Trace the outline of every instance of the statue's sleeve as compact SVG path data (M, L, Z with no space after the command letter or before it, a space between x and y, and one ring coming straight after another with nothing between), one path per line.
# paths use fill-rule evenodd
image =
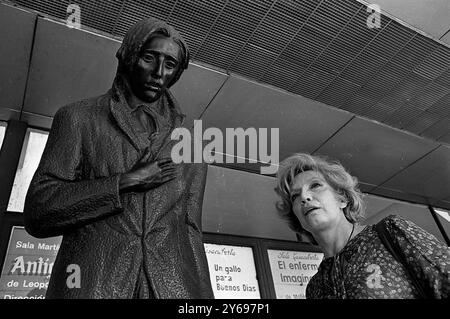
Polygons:
M192 164L196 167L188 178L192 179L189 197L189 203L187 211L187 221L189 241L193 249L195 263L197 268L196 270L200 278L200 284L201 290L199 298L209 299L214 298L208 268L208 264L203 243L202 228L202 206L206 182L207 168L207 164Z
M74 229L122 211L119 190L119 174L104 178L90 180L83 178L82 173L83 160L82 155L82 121L72 107L63 107L55 115L49 137L40 162L29 187L25 201L24 214L25 229L32 235L36 237L44 237L57 236Z

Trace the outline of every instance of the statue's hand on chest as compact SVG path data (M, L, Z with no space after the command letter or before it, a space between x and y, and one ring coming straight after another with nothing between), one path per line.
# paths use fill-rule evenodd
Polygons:
M177 174L175 165L170 158L163 158L151 162L147 161L147 156L144 156L138 163L131 168L131 170L121 175L119 186L120 192L144 192L150 190L168 182L176 178Z

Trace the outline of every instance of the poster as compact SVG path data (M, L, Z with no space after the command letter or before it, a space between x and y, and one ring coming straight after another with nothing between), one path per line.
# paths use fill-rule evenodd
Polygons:
M62 237L56 237L41 239L34 238L25 231L24 227L13 226L12 230L0 278L0 299L44 299L48 285L52 269L60 244Z
M252 248L226 245L208 244L204 244L209 267L211 282L215 298L218 299L260 299L260 294Z
M305 299L306 288L307 284L313 275L317 272L319 265L323 258L323 253L313 252L285 251L286 250L267 250L277 299Z

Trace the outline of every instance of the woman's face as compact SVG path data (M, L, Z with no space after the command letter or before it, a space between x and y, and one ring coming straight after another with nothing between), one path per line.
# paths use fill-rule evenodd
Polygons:
M295 176L291 189L291 200L294 212L300 222L302 227L313 234L333 225L339 224L344 217L343 209L347 203L341 199L333 188L328 184L323 176L320 172L312 171L306 171Z

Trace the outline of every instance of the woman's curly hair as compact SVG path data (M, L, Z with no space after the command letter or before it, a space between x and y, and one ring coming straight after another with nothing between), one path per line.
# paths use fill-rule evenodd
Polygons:
M283 161L280 165L277 176L277 187L274 189L281 198L276 204L277 209L282 217L287 220L289 225L292 230L300 234L306 232L301 225L293 210L290 193L292 184L295 178L299 173L307 171L313 171L321 173L327 182L335 191L340 196L347 202L347 206L343 209L345 217L349 222L354 223L360 222L363 218L364 210L363 196L361 192L358 188L358 183L357 178L350 175L344 167L337 161L331 160L323 156L315 156L304 153L297 153Z

